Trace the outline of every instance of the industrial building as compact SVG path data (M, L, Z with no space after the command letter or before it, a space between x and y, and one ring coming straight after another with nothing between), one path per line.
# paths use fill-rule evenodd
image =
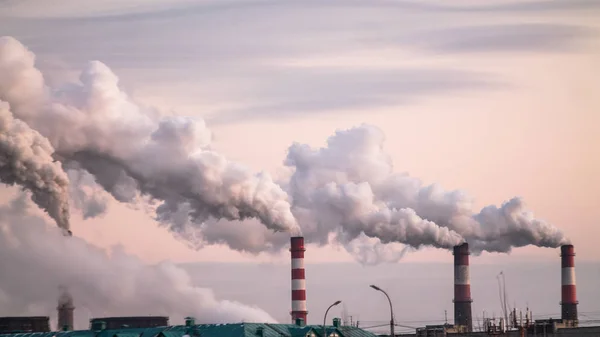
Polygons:
M90 321L90 324L93 326L101 322L104 324L106 329L114 330L115 329L120 329L124 327L133 328L146 328L163 327L169 325L169 318L165 316L135 316L133 317L115 317L95 318Z
M7 333L20 331L33 332L50 332L49 317L45 316L31 316L29 317L0 317L0 333Z
M356 327L342 326L340 319L334 318L332 326L314 325L306 325L302 319L298 319L296 324L241 323L231 324L204 324L196 325L193 318L188 318L185 325L177 326L168 326L149 328L132 328L108 329L103 321L98 320L94 321L89 330L34 333L0 334L0 337L185 337L281 337L377 337L374 334Z
M74 306L72 298L65 291L59 300L58 311L58 331L50 332L49 317L8 317L0 318L0 337L207 337L375 337L375 334L354 326L343 326L338 318L333 318L333 326L307 325L306 283L305 279L304 258L305 247L303 237L292 237L290 241L291 263L291 324L244 323L228 324L196 324L193 318L188 317L183 326L169 326L169 318L164 316L115 317L95 318L91 320L89 330L73 331ZM561 257L561 319L533 320L530 310L518 317L516 310L503 318L484 318L482 331L474 331L472 317L472 303L469 265L470 247L466 242L453 247L454 265L454 324L430 325L416 329L415 333L405 334L397 334L393 337L466 336L600 336L600 327L579 327L575 274L575 251L573 245L564 245L560 247Z
M483 331L473 332L471 305L473 301L471 297L469 270L469 247L466 242L453 248L454 261L454 313L455 321L454 325L448 324L427 326L416 329L415 333L398 335L408 337L451 336L547 336L600 336L600 327L579 327L577 307L578 303L576 293L575 263L574 259L575 255L574 246L569 244L560 247L561 255L561 319L532 320L529 310L525 313L525 319L517 317L516 310L507 323L504 318L495 319L491 318L484 319Z

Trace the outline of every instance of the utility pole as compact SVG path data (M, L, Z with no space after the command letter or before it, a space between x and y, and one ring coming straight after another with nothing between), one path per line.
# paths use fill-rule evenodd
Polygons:
M328 312L331 308L340 304L342 302L339 300L335 302L328 307L324 315L323 322L323 333L322 337L326 337L326 319Z
M376 290L381 292L387 297L390 307L390 313L391 317L390 322L390 335L391 337L395 337L394 322L394 317L392 304L391 300L389 296L385 291L378 287L374 285L370 285L370 287Z
M444 310L445 319L445 323L447 326L448 322L447 315L447 310Z

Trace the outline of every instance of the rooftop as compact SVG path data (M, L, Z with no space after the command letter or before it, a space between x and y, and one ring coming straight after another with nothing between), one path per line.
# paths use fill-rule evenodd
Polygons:
M235 323L233 324L204 324L189 326L184 325L163 327L147 328L128 328L109 330L109 329L96 332L91 330L63 331L32 333L22 333L0 334L0 337L182 337L186 335L194 337L295 337L323 337L323 325L308 325L304 326L289 324L247 323ZM377 337L372 333L356 327L344 326L326 326L326 337Z

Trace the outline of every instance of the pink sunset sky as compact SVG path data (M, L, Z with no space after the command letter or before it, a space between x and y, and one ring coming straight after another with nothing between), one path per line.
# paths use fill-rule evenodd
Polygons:
M447 190L462 189L474 198L474 210L492 204L498 205L518 195L536 216L560 228L576 247L578 261L599 262L600 177L600 96L596 95L600 84L600 6L587 1L537 1L533 2L491 1L389 1L331 1L317 2L185 1L59 1L49 7L40 0L0 1L0 34L16 38L36 55L36 63L50 84L76 79L86 61L100 60L119 77L121 86L134 100L156 107L165 113L203 118L212 132L214 149L255 171L266 170L276 178L285 175L284 160L289 146L295 142L322 148L334 132L367 123L380 128L386 136L384 150L392 157L396 172L406 172L427 184L438 183ZM177 263L208 262L289 263L288 253L251 255L238 252L220 244L194 250L157 223L147 213L110 198L106 214L84 220L80 211L72 210L73 235L103 249L116 245L150 265L167 260ZM474 263L489 264L527 260L555 262L559 250L525 247L514 249L511 255L484 253ZM323 247L310 246L306 254L307 264L353 262L354 258L340 246L331 245ZM398 264L414 262L449 262L449 251L425 248L406 255ZM0 200L6 205L17 193L17 188L0 188Z

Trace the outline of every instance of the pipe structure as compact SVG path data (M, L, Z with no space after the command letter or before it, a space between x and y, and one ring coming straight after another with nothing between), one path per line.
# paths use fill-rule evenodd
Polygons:
M292 312L291 310L292 323L295 323L298 318L302 319L306 325L307 319L306 290L304 260L304 254L305 250L303 237L291 237L291 245L290 249L291 255L291 276L292 280L291 284L292 292Z
M578 316L577 307L578 303L576 293L575 263L574 261L575 253L573 245L563 245L561 248L561 284L562 288L561 305L561 317L563 321L578 321Z
M470 286L469 257L470 253L468 243L464 243L453 248L454 262L454 315L455 325L460 326L465 326L468 332L472 332L472 314L471 303L472 303Z
M58 325L57 329L64 331L70 331L74 330L74 311L75 307L73 305L71 301L64 303L60 303L57 308L58 314Z

